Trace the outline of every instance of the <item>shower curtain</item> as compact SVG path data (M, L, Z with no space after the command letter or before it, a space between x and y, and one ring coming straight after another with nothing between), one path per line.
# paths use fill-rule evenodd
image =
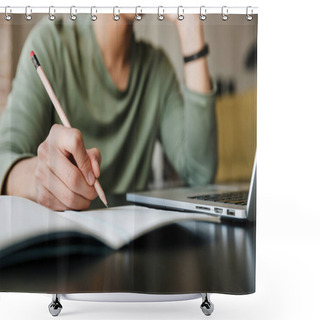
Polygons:
M219 14L211 14L202 6L199 13L187 14L182 7L169 14L160 6L155 14L145 14L140 6L128 14L116 7L109 13L101 13L93 7L86 15L71 6L69 14L58 13L52 6L47 14L35 13L26 7L25 14L13 14L7 6L0 22L1 45L0 54L0 287L0 292L33 292L59 294L86 293L131 293L167 295L208 293L247 294L255 292L255 236L256 232L255 179L257 88L257 35L258 15L245 8L243 14L230 14L225 6ZM182 212L172 204L156 205L128 200L127 194L138 194L143 191L189 189L191 193L186 201L190 202L198 189L207 188L203 196L215 190L213 185L221 185L220 190L247 190L245 216L237 220L237 206L244 202L232 202L231 209L225 209L228 201L221 202L220 206L227 217L220 217L219 207L210 215L203 198L198 205L199 217L192 213ZM57 105L61 106L70 127L59 112Z

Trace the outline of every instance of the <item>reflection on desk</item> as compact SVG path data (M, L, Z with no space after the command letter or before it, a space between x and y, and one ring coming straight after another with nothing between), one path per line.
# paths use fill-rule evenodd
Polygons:
M231 222L215 223L187 221L163 227L139 238L128 245L117 251L109 251L97 256L83 254L60 256L42 261L31 262L0 269L0 291L22 292L72 293L101 292L126 292L163 294L196 293L203 292L237 294L246 294L255 292L255 224L236 224Z

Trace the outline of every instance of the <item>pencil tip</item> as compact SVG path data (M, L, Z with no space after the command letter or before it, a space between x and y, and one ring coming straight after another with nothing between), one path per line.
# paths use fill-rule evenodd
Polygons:
M35 54L34 51L32 51L30 52L30 56L32 59Z
M108 206L107 201L105 197L105 196L101 198L103 199L101 199L105 206L108 208Z
M97 179L94 184L94 186L96 190L99 197L106 207L108 208L107 201L104 193L99 182L98 181Z

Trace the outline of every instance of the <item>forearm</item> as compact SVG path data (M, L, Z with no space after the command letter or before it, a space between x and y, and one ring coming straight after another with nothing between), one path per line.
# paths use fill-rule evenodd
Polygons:
M203 30L200 19L196 16L187 16L185 20L177 22L177 28L180 40L182 54L184 57L192 55L198 52L205 47L205 43ZM186 85L189 89L199 93L207 93L211 91L210 77L208 69L207 59L206 57L202 57L184 64L184 73L185 81Z
M184 75L186 88L190 90L184 93L185 109L185 140L184 153L186 157L186 162L188 181L191 184L205 183L212 182L216 168L216 132L214 103L207 60L206 56L184 63ZM187 57L197 53L204 48L205 42L202 24L197 14L184 17L186 18L182 21L177 23L177 27L183 56Z
M214 91L212 90L206 57L202 57L184 64L184 71L185 79L182 97L178 95L179 89L174 80L169 83L166 104L171 107L165 109L164 116L162 123L162 131L161 136L167 155L181 177L187 183L191 185L204 184L212 182L216 173L217 163L217 142L216 131L215 102ZM203 31L201 22L198 16L193 16L187 15L183 21L171 20L176 24L180 40L181 46L182 56L189 56L197 53L204 48L205 44Z
M37 161L37 156L32 158L24 159L15 164L8 174L4 188L4 194L9 195L22 197L27 198L34 201L37 201L36 196L35 177Z

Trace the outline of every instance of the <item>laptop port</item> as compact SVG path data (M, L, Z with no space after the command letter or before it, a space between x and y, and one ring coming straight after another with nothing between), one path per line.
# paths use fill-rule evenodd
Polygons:
M223 213L223 209L221 208L214 208L214 212L218 214L222 214Z
M196 209L205 210L211 211L209 210L212 210L208 207L200 206L196 206Z
M227 209L227 215L231 216L235 216L235 210L233 210Z

